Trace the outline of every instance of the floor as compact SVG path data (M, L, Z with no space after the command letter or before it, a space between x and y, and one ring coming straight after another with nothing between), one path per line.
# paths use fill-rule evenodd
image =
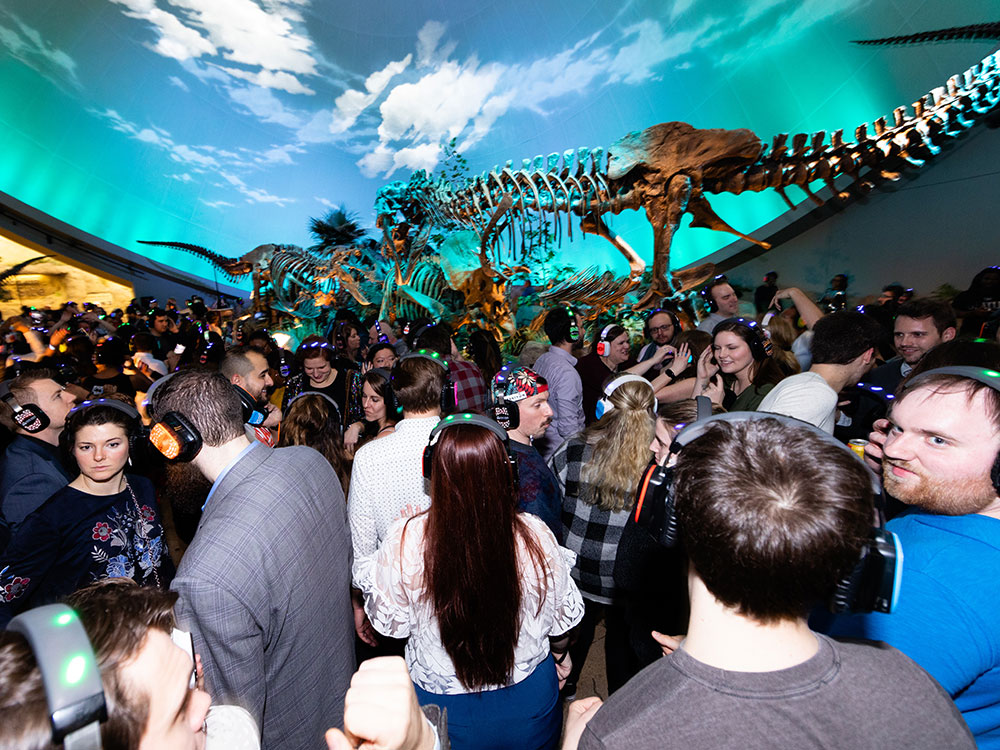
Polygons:
M577 699L596 695L603 699L607 699L607 679L604 655L604 646L605 628L603 621L596 626L594 640L591 646L577 685Z

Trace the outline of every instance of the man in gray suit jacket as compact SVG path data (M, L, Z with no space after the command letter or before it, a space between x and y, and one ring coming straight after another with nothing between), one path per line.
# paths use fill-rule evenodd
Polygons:
M191 460L213 484L196 535L182 560L171 587L181 596L176 609L179 626L193 633L196 652L201 654L208 688L215 701L243 706L259 721L263 749L322 748L325 728L342 724L345 695L354 669L354 628L350 599L351 545L343 490L332 468L320 454L309 447L270 448L245 438L240 402L231 386L221 374L189 369L173 375L152 394L151 413L159 421L170 411L181 415L200 434L203 444Z

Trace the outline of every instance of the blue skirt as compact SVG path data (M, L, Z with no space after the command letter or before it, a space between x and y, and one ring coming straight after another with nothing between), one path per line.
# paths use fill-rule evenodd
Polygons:
M448 734L453 750L504 750L511 748L530 750L549 750L557 747L561 734L562 714L554 662L551 653L525 680L505 688L466 694L434 694L414 685L420 705L434 704L447 710Z

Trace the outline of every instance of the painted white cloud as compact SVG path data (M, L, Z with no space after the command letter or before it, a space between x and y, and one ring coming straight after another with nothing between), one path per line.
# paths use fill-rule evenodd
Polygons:
M446 60L452 53L456 47L456 42L452 41L440 46L440 42L447 28L444 23L430 19L419 29L417 37L417 66L421 68L428 67Z
M181 61L206 55L212 56L217 53L215 46L198 31L184 24L178 17L157 7L154 0L110 0L114 3L123 6L128 9L122 12L127 16L148 22L160 36L151 48L160 55Z
M654 77L654 68L665 61L681 57L691 52L697 47L706 45L706 35L716 23L713 19L706 19L696 28L674 33L667 37L658 23L647 19L624 30L623 36L631 38L630 42L619 48L608 68L608 80L612 83L622 82L635 85L640 84Z
M273 204L282 207L294 202L295 198L285 198L274 195L263 189L250 186L234 170L258 169L278 164L293 164L292 155L305 152L304 148L296 144L275 145L263 152L256 152L249 149L240 149L240 153L207 145L195 146L177 143L164 129L155 126L141 127L129 121L112 108L101 111L91 110L92 114L108 121L113 129L141 142L162 150L171 160L184 165L192 171L199 173L217 173L225 182L211 182L217 187L236 190L249 203ZM190 184L194 179L188 172L168 174L167 178ZM217 201L207 205L218 206L235 204Z
M458 137L457 150L466 151L486 137L499 119L512 109L529 109L545 115L561 96L592 95L603 88L618 85L636 86L657 78L667 63L682 69L691 66L690 55L735 31L718 18L692 12L695 0L681 0L671 9L669 30L660 20L646 19L623 27L618 25L619 14L612 23L563 49L519 63L481 62L475 57L460 61L450 58L456 45L446 39L446 25L438 21L427 21L417 34L415 71L420 76L386 88L378 108L377 140L369 140L357 165L366 176L388 178L401 167L433 169L442 152L434 147ZM356 124L356 114L371 105L369 93L352 90L336 101L341 112L351 114L338 123L335 111L333 126L338 132ZM746 15L765 14L771 6L784 4L792 8L793 0L752 0ZM794 13L796 23L806 23L802 13Z
M183 80L176 76L168 76L168 82L172 85L178 88L187 93L191 92L187 84Z
M0 24L0 46L13 57L47 78L57 83L67 82L74 87L79 87L76 72L77 64L70 55L50 45L37 30L25 24L18 18L10 14L5 14L5 21L11 25Z
M309 95L316 94L314 90L303 84L294 76L288 73L264 70L253 72L230 67L220 66L220 68L233 77L248 81L257 86L285 91L292 94L304 94Z
M265 190L257 188L252 188L245 184L243 180L237 175L223 171L220 174L223 179L235 188L238 192L244 196L247 203L266 203L284 207L291 203L297 202L295 198L283 198L269 193Z
M390 62L384 68L369 75L365 82L365 91L349 89L339 96L335 101L335 108L330 125L330 131L335 134L343 133L352 127L361 113L376 101L393 77L401 73L409 66L413 56L409 54L402 60Z
M467 125L480 111L493 92L504 68L496 63L481 67L473 60L463 65L453 61L447 62L414 83L401 84L392 89L380 107L382 122L377 132L383 141L396 140L408 136L413 140L424 138L435 140L457 137Z
M257 86L238 86L229 87L228 92L231 99L236 103L264 122L273 122L287 127L294 130L303 126L303 117L298 113L287 108L282 102L270 89Z
M210 201L202 199L199 199L202 204L208 207L217 209L222 208L235 207L235 204L222 200L214 201Z
M259 165L266 166L278 164L290 165L294 163L292 156L294 154L300 154L305 152L304 148L294 144L288 144L281 146L275 146L268 150L252 156L252 160Z
M316 76L317 61L312 40L303 32L302 0L269 0L262 5L252 0L166 0L170 10L159 7L154 0L111 0L125 8L124 15L146 21L158 37L150 46L156 53L182 62L204 58L218 58L245 67L227 66L223 69L230 75L250 81L256 85L297 94L314 94L314 90L300 80L300 76Z

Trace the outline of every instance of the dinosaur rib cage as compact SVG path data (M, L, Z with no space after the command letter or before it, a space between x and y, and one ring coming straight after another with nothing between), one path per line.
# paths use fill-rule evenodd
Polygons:
M438 265L427 262L420 262L413 273L407 286L417 292L443 303L445 291L449 288L442 270ZM405 298L398 291L395 293L396 319L411 320L428 315L431 311L410 299Z
M550 227L557 244L561 244L564 217L618 212L628 207L609 186L604 163L604 149L580 149L522 160L522 169L513 170L510 162L471 179L457 189L443 180L419 191L418 203L434 222L447 226L456 224L482 234L505 196L512 196L511 212L516 218L502 224L498 233L506 231L512 257L516 240L515 232L520 233L522 252ZM567 220L565 232L571 242L573 237L572 222Z
M775 188L790 207L794 207L783 189L796 184L818 203L823 203L809 191L808 184L821 179L837 194L833 181L837 176L848 174L863 193L875 186L859 174L865 168L883 179L896 180L899 176L894 170L910 167L917 168L939 153L943 145L962 134L986 116L1000 101L1000 52L995 52L961 74L951 77L944 86L934 89L912 104L912 113L904 106L896 108L891 115L892 125L883 116L873 122L874 136L869 135L867 122L862 124L855 131L855 143L844 143L842 130L833 131L828 145L825 130L810 134L800 133L792 137L790 148L788 134L776 134L770 147L747 169L719 177L706 177L703 188L711 193L757 191Z
M269 266L272 289L275 296L274 307L300 317L316 318L321 310L315 305L317 294L331 299L339 287L334 277L322 277L319 271L323 266L329 263L329 259L298 248L283 248L274 253Z

